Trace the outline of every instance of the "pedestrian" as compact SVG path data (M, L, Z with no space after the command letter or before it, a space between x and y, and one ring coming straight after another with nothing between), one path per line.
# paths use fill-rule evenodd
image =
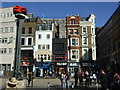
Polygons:
M107 90L107 75L104 70L101 70L100 77L99 75L100 81L100 82L102 90Z
M120 90L120 75L117 73L115 73L114 76L114 83L113 90Z
M70 72L67 72L66 77L67 77L66 80L66 87L69 88L70 88L70 76L71 76Z
M78 82L78 73L79 72L75 71L74 80L75 78L75 88L77 86Z
M94 84L98 83L97 82L97 76L95 72L96 71L93 72L93 76Z
M92 85L93 76L93 72L91 70L89 77L89 84Z
M85 71L85 77L86 81L85 82L85 86L88 87L89 85L89 72L87 71Z
M28 88L30 85L30 83L32 87L32 78L33 80L32 72L29 72L27 80L28 80Z
M18 82L15 77L11 77L13 78L10 78L8 82L7 81L6 89L10 88L13 89L18 87L17 83L18 85Z
M66 88L66 77L67 79L65 72L63 75L63 79L62 80L63 86L61 87Z
M79 86L83 86L83 80L82 71L79 71Z
M63 85L63 78L64 74L62 73L61 72L60 78L61 84L61 88Z
M71 86L72 90L74 88L74 84L72 82Z
M47 90L50 90L50 83L48 81Z

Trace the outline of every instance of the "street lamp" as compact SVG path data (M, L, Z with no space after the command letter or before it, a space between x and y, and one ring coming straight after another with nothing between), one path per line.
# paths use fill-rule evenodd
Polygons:
M23 24L24 20L28 18L26 15L27 15L27 9L23 7L17 6L15 7L13 7L13 14L14 12L16 19L17 17L17 24L16 22L17 27L16 36L15 52L15 56L14 65L13 77L16 77L17 80L19 78L20 70L20 64L21 50L21 37L22 33L21 28L22 30L22 22Z

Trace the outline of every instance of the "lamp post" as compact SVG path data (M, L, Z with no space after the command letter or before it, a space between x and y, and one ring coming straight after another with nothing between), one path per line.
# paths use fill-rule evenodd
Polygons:
M17 6L13 8L13 14L14 12L16 19L17 17L17 24L16 22L17 27L16 36L15 51L14 67L13 73L13 77L16 77L16 79L19 79L21 75L20 74L20 64L21 50L21 42L22 28L22 23L25 22L23 21L29 17L25 15L28 14L25 12L27 12L26 8L18 6Z

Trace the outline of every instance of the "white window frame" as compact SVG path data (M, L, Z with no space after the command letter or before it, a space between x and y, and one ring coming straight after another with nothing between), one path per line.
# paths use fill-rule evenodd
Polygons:
M77 35L78 35L78 29L74 29L74 34ZM76 34L76 32L77 32L77 33Z
M69 29L69 34L72 35L73 33L73 29Z
M89 56L88 48L82 48L82 60L88 60L89 58L89 57L88 54ZM86 52L87 57L83 56L85 55L85 50L87 50L87 54Z
M50 37L50 34L47 34L46 37L48 39L50 39L51 35Z
M88 37L84 36L82 38L82 45L87 46L88 44ZM84 40L86 37L86 44L84 44Z
M10 53L14 52L12 50L14 49L10 48L9 49L9 53Z
M87 27L82 27L82 33L87 33ZM86 32L83 31L84 28L86 28Z
M71 58L71 60L73 60L77 61L79 58L79 49L71 49L70 52L71 56L70 54ZM75 56L77 58L72 58L73 54L73 51L76 51L77 52Z
M10 27L10 32L14 32L14 27Z
M33 38L32 37L28 37L28 40L29 40L29 38L31 38L31 45L33 45ZM27 45L30 45L27 43ZM29 42L29 41L28 42Z
M71 40L71 46L75 46L79 46L79 38L73 38L69 39ZM73 44L72 40L75 39L75 45L73 45ZM76 41L77 41L77 42L76 43Z
M21 46L22 44L22 39L24 39L24 46L25 45L26 45L25 41L26 42L25 36L24 38L22 36L21 41Z
M40 34L38 34L38 39L41 39L42 37L42 35ZM40 37L39 38L39 36L40 36Z

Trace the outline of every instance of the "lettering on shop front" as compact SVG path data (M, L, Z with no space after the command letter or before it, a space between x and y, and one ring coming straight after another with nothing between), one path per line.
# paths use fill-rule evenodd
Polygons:
M70 63L70 66L78 66L78 64L76 63Z
M66 63L57 63L57 65L62 66L64 66L68 64Z

